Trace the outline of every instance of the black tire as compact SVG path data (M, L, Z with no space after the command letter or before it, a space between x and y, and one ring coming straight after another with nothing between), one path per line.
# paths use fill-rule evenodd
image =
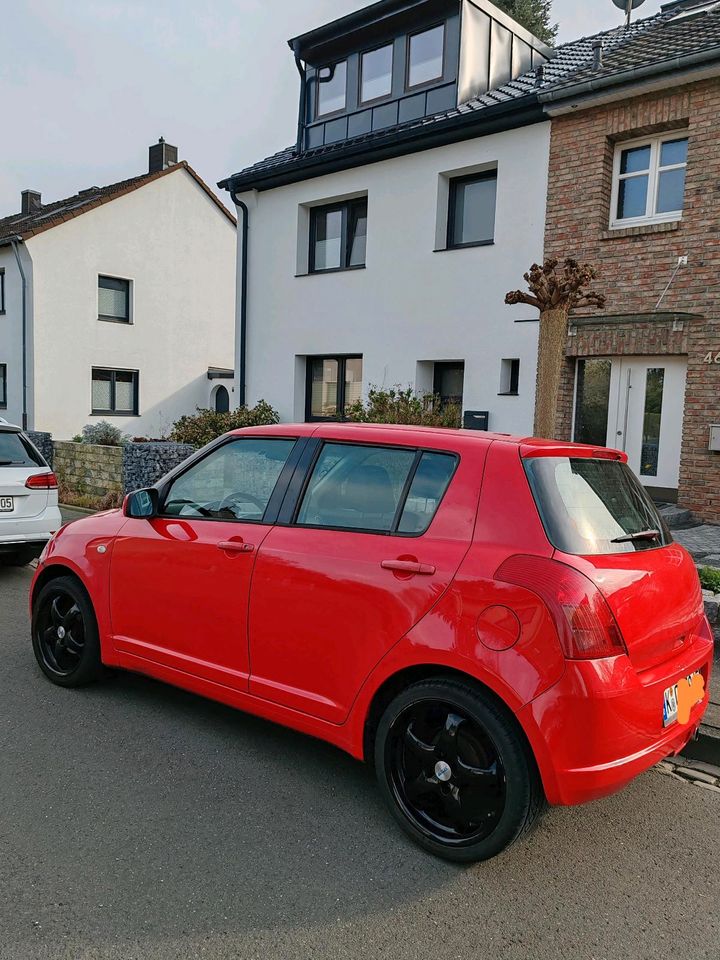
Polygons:
M467 863L492 858L530 831L546 804L536 764L515 719L505 708L473 683L440 678L414 683L395 697L385 710L378 725L375 742L375 763L380 789L393 816L412 839L428 851L447 860Z
M98 627L92 604L83 586L73 576L62 576L48 582L39 591L34 599L32 611L32 645L37 662L46 677L57 685L65 687L79 687L100 679L104 672L101 660Z

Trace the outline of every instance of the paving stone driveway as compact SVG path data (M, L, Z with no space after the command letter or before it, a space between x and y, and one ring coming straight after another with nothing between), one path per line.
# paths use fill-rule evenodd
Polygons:
M705 524L700 526L684 529L677 529L672 531L673 537L691 553L695 559L714 565L720 566L720 525Z

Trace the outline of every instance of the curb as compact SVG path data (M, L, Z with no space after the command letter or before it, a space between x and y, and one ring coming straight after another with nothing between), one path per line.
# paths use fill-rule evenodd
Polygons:
M59 503L59 507L61 510L65 510L91 515L100 511L94 509L81 507L68 504Z
M657 772L685 782L720 795L720 767L703 761L692 759L681 755L676 758L667 759L656 765Z

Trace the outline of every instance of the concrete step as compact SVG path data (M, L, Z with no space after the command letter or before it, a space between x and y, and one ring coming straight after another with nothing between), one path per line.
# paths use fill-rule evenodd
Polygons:
M674 504L667 504L660 507L659 511L661 515L670 529L676 529L680 527L686 526L691 523L693 519L691 511L680 507Z

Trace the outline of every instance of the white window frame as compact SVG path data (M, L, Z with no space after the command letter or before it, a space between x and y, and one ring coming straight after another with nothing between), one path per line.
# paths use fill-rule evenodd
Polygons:
M688 131L678 130L661 136L652 138L645 137L629 141L622 141L616 144L613 165L612 188L610 218L610 229L620 229L640 225L678 221L682 219L683 210L654 213L656 207L660 172L687 168L687 162L660 166L661 148L665 142L677 140L689 140ZM648 185L645 214L637 217L617 218L620 181L648 175ZM641 146L650 146L649 170L626 174L620 174L621 157L624 151Z

